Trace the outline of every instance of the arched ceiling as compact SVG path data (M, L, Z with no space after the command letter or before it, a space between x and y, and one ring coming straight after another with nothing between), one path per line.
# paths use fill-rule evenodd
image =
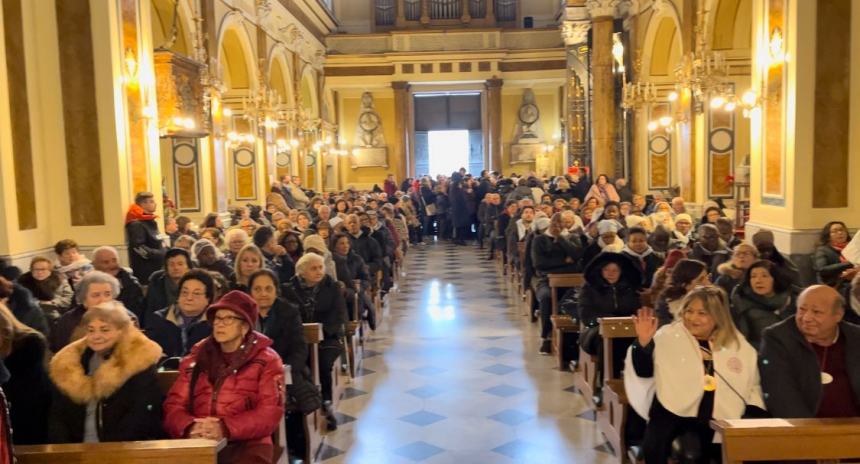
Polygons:
M244 89L249 89L249 71L247 68L247 62L238 33L235 29L230 29L225 31L221 45L220 56L220 60L223 72L222 79L231 90Z
M291 93L288 89L288 71L284 67L281 60L275 58L271 64L269 79L269 85L280 97L282 101L289 101Z
M166 43L170 36L173 22L174 8L174 0L151 0L151 9L150 13L153 47L159 47ZM177 9L177 12L180 16L177 22L177 29L178 31L176 40L170 49L186 56L191 56L191 51L186 36L187 32L181 10Z
M654 38L653 46L651 56L650 71L650 75L655 76L668 76L673 72L680 58L680 35L677 30L674 20L667 16L660 19Z
M719 0L713 19L712 40L712 50L748 49L751 47L752 15L752 7L751 0Z

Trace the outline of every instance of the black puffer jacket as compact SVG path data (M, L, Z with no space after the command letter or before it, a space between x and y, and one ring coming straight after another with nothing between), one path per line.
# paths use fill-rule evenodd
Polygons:
M365 262L369 269L370 275L375 275L377 271L381 270L383 265L383 253L377 241L372 238L370 229L362 226L360 235L357 237L351 234L349 235L351 243L351 249L355 251Z
M531 259L536 275L540 280L546 280L549 273L570 273L580 271L583 267L581 263L583 249L579 234L572 234L567 237L560 237L556 238L545 233L534 236L531 252Z
M592 260L584 271L586 282L581 291L579 302L580 314L580 319L586 327L592 327L598 325L598 319L605 317L621 317L632 316L640 306L639 294L642 278L638 268L627 256L617 253L606 252L599 255ZM621 268L621 276L615 284L609 284L602 276L602 268L609 263L615 263Z
M777 293L770 297L766 297L755 293L748 283L742 283L736 286L731 296L731 310L734 321L738 329L746 338L752 346L757 349L761 346L762 333L764 329L783 320L795 313L795 303L792 293L788 291Z
M129 250L130 263L135 275L143 285L147 284L152 273L163 268L165 251L163 242L159 238L158 224L153 220L137 220L127 223L125 227Z
M279 354L284 363L291 366L291 374L295 383L298 375L305 381L311 376L308 367L308 349L304 337L301 315L296 305L289 305L286 301L279 297L270 309L266 318L258 319L259 331L273 340L272 348Z

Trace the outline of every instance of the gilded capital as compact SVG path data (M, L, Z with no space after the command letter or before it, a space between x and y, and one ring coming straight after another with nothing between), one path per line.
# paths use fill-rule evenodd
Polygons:
M588 32L592 24L588 21L564 21L562 28L562 35L567 46L571 46L587 42Z
M586 0L586 6L592 19L607 17L614 17L621 11L626 11L629 4L629 0Z

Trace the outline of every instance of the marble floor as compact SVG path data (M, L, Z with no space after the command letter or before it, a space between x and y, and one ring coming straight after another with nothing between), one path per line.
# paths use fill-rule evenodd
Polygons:
M554 358L538 355L539 337L537 324L531 324L492 262L483 259L474 246L458 247L443 242L410 248L405 268L406 275L399 278L398 290L392 293L381 326L372 334L361 369L338 407L340 429L327 435L320 457L326 463L532 463L609 462L612 456L582 398L572 388L572 374L554 369Z

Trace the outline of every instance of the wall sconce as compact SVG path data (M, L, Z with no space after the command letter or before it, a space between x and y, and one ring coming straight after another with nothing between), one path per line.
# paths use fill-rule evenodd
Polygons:
M136 84L138 81L138 65L136 56L134 52L131 48L127 48L124 55L125 75L126 83L130 85Z
M776 64L785 60L785 54L784 49L783 36L780 28L776 26L771 33L768 45L768 50L771 63Z

